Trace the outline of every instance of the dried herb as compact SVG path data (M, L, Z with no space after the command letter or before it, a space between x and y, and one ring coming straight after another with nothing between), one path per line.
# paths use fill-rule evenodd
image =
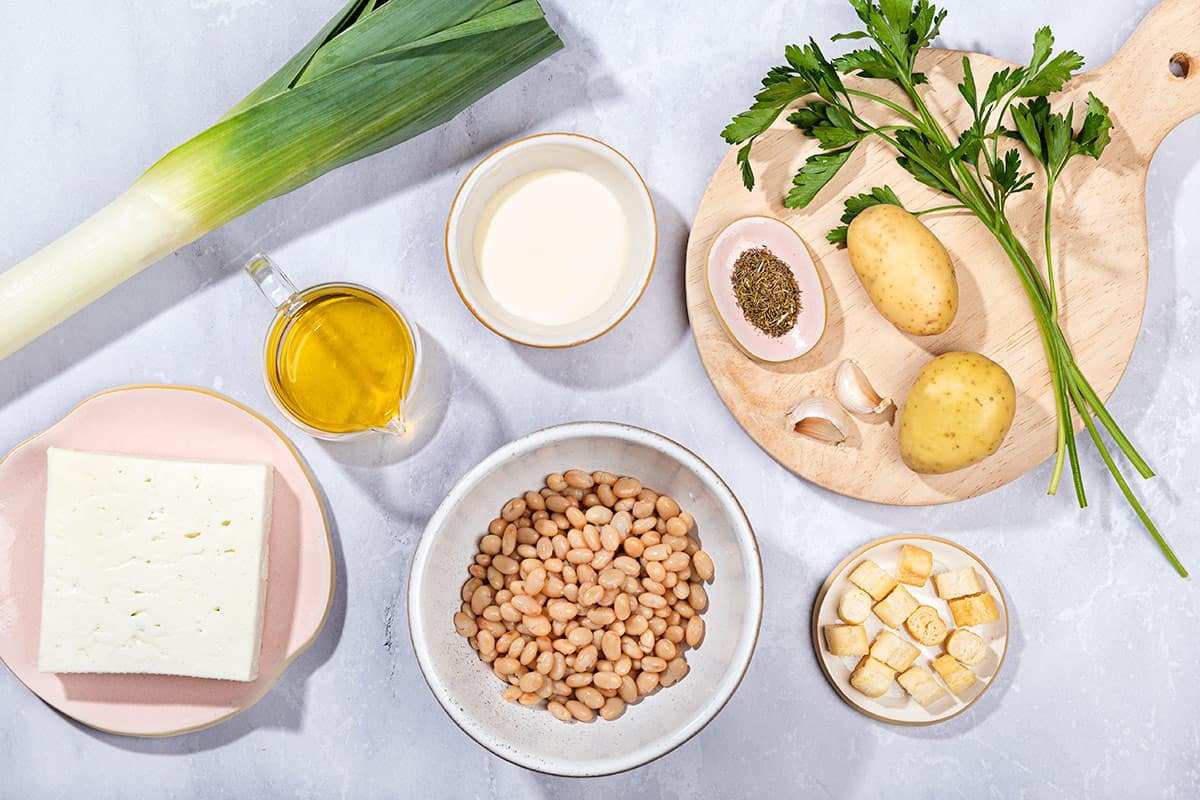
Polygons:
M802 307L800 290L790 267L764 246L746 250L735 261L731 279L737 304L747 320L766 335L777 338L786 334L794 327Z

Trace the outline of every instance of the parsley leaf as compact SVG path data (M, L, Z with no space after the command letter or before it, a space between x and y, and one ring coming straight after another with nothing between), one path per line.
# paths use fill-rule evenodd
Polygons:
M866 30L835 35L833 40L871 38L878 46L875 58L858 55L835 62L844 74L858 69L864 77L887 78L903 85L918 85L927 82L927 76L913 70L917 53L937 36L946 12L938 9L925 0L849 0Z
M853 145L840 150L818 153L809 157L793 179L793 187L786 196L784 205L789 208L806 208L824 186L830 181L847 161L857 145Z
M748 110L736 116L722 132L723 138L731 144L740 144L766 131L787 105L814 90L811 82L799 76L790 75L786 77L779 76L768 84L769 77L764 82L764 87L756 96L754 105Z
M827 234L826 239L833 244L845 244L849 225L860 213L870 207L883 204L889 204L904 208L895 192L889 186L885 185L881 187L875 187L868 193L861 194L847 198L844 202L844 212L841 218L842 226L833 229Z
M937 190L948 192L957 196L960 188L949 166L949 156L925 133L910 129L897 131L896 139L903 154L896 161L919 181Z
M738 150L737 159L743 183L747 190L753 190L756 181L753 169L749 162L749 158L753 142L751 141L746 144Z
M982 122L978 119L960 134L959 144L950 152L950 157L968 164L975 164L981 154L986 136L983 130Z
M811 83L814 91L823 99L831 103L839 103L841 98L845 98L846 93L837 69L823 54L814 40L810 39L809 43L803 47L792 45L785 48L785 55L789 63L796 72Z
M1109 143L1113 125L1107 106L1089 92L1088 99L1088 109L1078 135L1074 138L1073 153L1086 155L1098 160Z
M837 149L852 144L856 144L862 137L853 132L834 127L822 126L813 130L812 135L817 138L822 149L829 150Z
M1033 50L1028 68L1030 72L1036 73L1045 63L1052 51L1055 39L1049 26L1044 26L1035 31Z
M807 135L815 135L814 130L819 127L834 127L853 132L860 131L848 113L841 107L822 101L814 101L796 110L788 117L788 121L800 129Z
M1007 67L993 74L981 103L981 113L987 108L998 104L1002 99L1016 90L1022 85L1026 77L1026 72L1024 68L1018 67L1013 68Z
M823 149L838 149L858 142L866 135L867 131L859 128L845 108L823 101L814 101L790 114L787 120L812 138L817 138Z
M1055 55L1020 88L1016 95L1023 97L1043 96L1060 91L1066 81L1070 79L1073 73L1082 67L1084 63L1083 57L1075 51L1064 51Z
M908 33L913 11L911 0L880 0L879 5L881 13L889 26L901 34Z
M1041 163L1046 164L1046 150L1042 133L1046 126L1049 113L1049 104L1045 97L1040 97L1023 104L1012 106L1011 115L1019 137L1035 158Z
M721 133L727 143L745 145L738 151L738 161L743 182L748 190L755 188L755 179L749 157L755 139L769 128L789 104L813 91L814 87L810 79L796 73L791 66L773 67L762 81L762 88L755 97L755 101L750 109L735 116Z
M962 67L964 75L964 81L958 84L958 90L974 113L978 120L978 105L977 88L969 57L964 56L962 60Z
M863 77L895 80L899 78L900 74L895 64L886 60L882 52L873 48L866 48L848 52L837 58L833 62L836 68L843 73L848 74L854 72Z
M1070 158L1076 155L1085 155L1098 159L1110 140L1112 124L1107 107L1089 92L1087 113L1077 134L1073 131L1074 107L1069 108L1066 114L1052 112L1046 97L1038 97L1012 108L1011 115L1017 128L1017 136L1044 167L1051 184L1058 178Z
M993 168L989 174L989 179L1000 192L1002 199L1010 195L1032 188L1033 173L1021 173L1020 169L1022 165L1020 154L1016 149L1009 149L1004 155L995 162Z

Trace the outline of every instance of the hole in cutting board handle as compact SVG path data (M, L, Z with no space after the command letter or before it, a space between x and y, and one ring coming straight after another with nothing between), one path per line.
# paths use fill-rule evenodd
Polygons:
M1192 59L1185 53L1180 52L1175 54L1170 58L1168 67L1170 73L1174 78L1181 79L1186 79L1190 76L1192 64Z

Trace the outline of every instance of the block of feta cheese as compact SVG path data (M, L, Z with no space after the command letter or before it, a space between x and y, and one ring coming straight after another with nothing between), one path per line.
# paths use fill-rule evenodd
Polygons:
M272 467L258 464L195 463L49 448L44 541L44 574L38 670L56 673L149 673L244 681L257 677L265 601L271 507Z

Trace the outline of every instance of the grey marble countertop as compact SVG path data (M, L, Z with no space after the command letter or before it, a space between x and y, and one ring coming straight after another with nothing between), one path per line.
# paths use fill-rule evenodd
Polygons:
M255 248L269 250L300 284L352 277L396 295L431 338L448 392L440 421L404 460L373 447L331 447L297 434L296 441L323 484L337 528L338 599L322 636L254 708L212 730L165 740L137 740L95 733L61 717L0 670L0 798L245 796L396 797L935 797L1197 797L1200 793L1197 584L1174 576L1084 444L1092 507L1081 513L1068 493L1046 498L1047 464L999 492L948 507L896 509L844 499L797 479L766 456L739 429L707 381L691 339L683 299L683 257L691 216L724 147L717 134L789 42L850 28L850 8L840 0L668 0L616 3L594 0L545 0L569 48L435 132L331 175L253 212L145 272L0 366L0 453L52 423L83 397L115 384L165 382L212 387L275 418L260 382L259 343L270 313L238 267ZM749 511L763 547L767 608L755 659L739 692L711 725L686 745L650 766L613 778L575 781L530 773L493 757L454 727L421 680L407 636L404 592L410 557L427 517L456 477L502 442L548 424L602 417L658 430L695 450L726 478ZM17 262L117 195L146 164L214 119L292 53L338 5L331 0L190 0L173 3L0 2L0 177L0 267ZM569 352L537 352L510 345L485 331L459 302L444 268L441 233L451 195L474 161L499 144L528 133L558 129L591 133L621 148L639 166L654 192L661 228L659 270L637 310L609 336ZM1013 620L1009 656L995 687L968 712L943 725L913 730L874 722L843 705L819 672L807 635L812 600L828 570L859 544L899 530L945 534L982 555L1004 583ZM1163 477L1138 487L1185 562L1200 569L1200 494L1199 264L1200 118L1168 136L1149 174L1150 296L1134 360L1110 405ZM941 44L1025 59L1033 28L1045 23L1095 65L1111 57L1153 3L1143 0L977 3L946 0L951 13Z

